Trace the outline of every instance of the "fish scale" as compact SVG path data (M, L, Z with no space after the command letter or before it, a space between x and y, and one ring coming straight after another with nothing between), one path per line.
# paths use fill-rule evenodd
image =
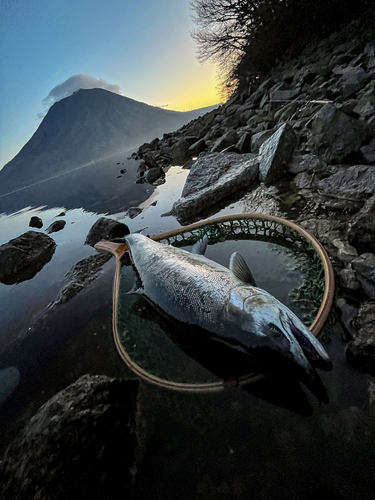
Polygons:
M141 277L143 293L153 302L166 312L181 321L201 326L211 332L230 335L230 333L223 323L217 320L222 316L223 304L227 301L231 290L244 284L231 273L228 269L200 255L194 255L175 247L163 245L163 252L160 251L160 244L150 239L145 240L140 234L128 235L126 239L130 247L133 263Z

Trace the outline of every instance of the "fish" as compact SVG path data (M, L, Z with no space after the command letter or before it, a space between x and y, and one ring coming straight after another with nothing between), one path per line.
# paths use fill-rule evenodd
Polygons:
M128 293L142 295L168 315L192 327L197 326L212 335L214 339L238 350L252 354L261 352L280 355L312 379L316 377L316 367L327 371L332 368L331 360L320 342L290 309L266 291L256 286L255 280L244 258L237 252L233 253L227 268L204 256L207 246L208 240L206 235L194 245L191 252L169 245L159 243L141 234L132 233L124 237L129 247L130 260L135 276L134 285Z

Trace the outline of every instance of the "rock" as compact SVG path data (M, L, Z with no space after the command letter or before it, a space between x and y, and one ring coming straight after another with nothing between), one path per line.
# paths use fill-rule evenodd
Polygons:
M308 146L312 152L323 159L328 163L333 164L342 163L345 158L350 154L358 151L360 147L373 138L373 132L370 126L364 122L350 117L341 111L333 103L328 103L316 114L311 123L311 135L308 142Z
M338 253L337 256L340 261L345 262L349 262L356 258L358 255L356 248L355 248L346 242L341 240L342 239L333 239L332 244L338 249Z
M30 218L29 225L31 227L39 228L39 229L43 227L43 223L42 219L36 216L34 216Z
M337 197L344 198L351 200L363 200L375 194L375 167L364 165L357 165L336 173L318 182L318 186L325 194Z
M303 155L299 155L294 157L292 162L288 166L288 171L292 173L297 174L302 172L306 172L311 174L314 172L318 173L324 170L326 165L316 155L310 154L305 154Z
M359 67L348 66L337 73L343 75L339 83L341 90L342 95L344 99L346 99L364 87L367 83L369 78L367 74L363 68Z
M230 130L223 135L223 136L216 140L216 141L211 149L211 152L220 152L227 148L236 144L239 138L237 132L233 130Z
M280 177L291 160L293 152L297 144L297 137L292 127L285 122L277 131L262 144L259 151L259 177L260 181L268 183L275 181Z
M56 217L62 217L66 215L67 214L63 211L59 213Z
M246 154L240 155L236 153L209 153L205 154L201 154L192 167L185 183L181 198L173 205L173 213L181 220L186 220L194 217L203 210L208 208L217 203L224 198L237 192L242 190L253 183L258 178L258 161L256 155L250 154Z
M265 130L254 134L251 138L251 152L255 154L258 154L261 146L266 140L274 134L275 130Z
M158 168L159 166L155 158L151 153L148 153L144 155L143 159L146 166L146 167L151 168Z
M101 268L112 256L112 254L108 252L103 252L88 257L75 264L68 272L65 277L70 281L59 293L53 305L55 305L67 302L75 296L98 276Z
M204 138L201 139L194 143L189 147L188 152L189 155L194 157L199 155L201 152L205 150L207 146Z
M313 181L313 177L305 172L301 172L296 175L296 176L293 181L294 186L298 188L299 189L310 189Z
M350 292L354 292L358 290L360 288L360 284L357 278L356 272L352 269L342 269L338 274L339 278L339 282L342 287L346 290Z
M8 400L11 396L17 387L19 383L20 379L20 374L19 370L15 367L9 367L4 369L0 370L0 406Z
M85 375L46 402L30 420L7 449L0 464L0 474L2 478L2 500L26 500L39 498L45 500L62 500L68 497L86 499L96 499L109 498L113 499L130 498L132 476L130 470L134 464L137 441L135 418L136 412L136 401L139 383L135 381L125 381L97 375Z
M127 210L126 214L129 218L133 219L139 215L143 211L141 208L137 207L131 207Z
M94 223L89 232L84 243L93 247L102 239L110 240L114 240L118 238L122 238L130 233L128 226L125 224L112 219L101 217Z
M163 169L160 167L156 167L158 168L153 168L147 171L144 175L144 180L150 184L153 184L160 179L165 177L165 173Z
M252 134L249 132L244 132L236 144L235 148L240 154L249 153L251 152L251 140Z
M353 269L356 271L358 280L361 284L364 291L371 299L375 299L375 255L371 253L364 253L358 257L353 260L351 264Z
M358 315L354 323L356 330L356 334L354 340L349 345L346 352L347 361L355 368L363 372L368 373L375 374L375 302L367 302L362 304L358 312Z
M355 215L350 224L348 231L348 239L351 244L360 248L365 248L369 250L375 251L375 196L368 199L362 209Z
M357 309L346 302L344 298L341 297L335 301L336 307L340 309L341 315L340 320L346 331L349 335L352 340L356 333L355 329L353 326L353 322L356 317L358 313Z
M296 89L284 90L278 89L271 92L270 93L270 100L273 101L288 101L292 100L300 94L300 90Z
M5 284L12 284L21 282L30 279L42 269L46 263L50 261L57 245L52 238L45 234L33 231L28 231L22 235L0 246L0 281Z
M181 137L172 147L171 149L171 153L175 162L177 161L177 162L182 160L183 162L188 156L188 150L190 146L189 142L187 141L185 137Z
M65 227L66 223L66 221L64 220L57 220L59 221L54 221L46 230L47 233L49 234L60 231Z
M361 156L362 154L363 163L371 165L375 165L375 139L373 139L370 143L366 145L361 147L360 150Z

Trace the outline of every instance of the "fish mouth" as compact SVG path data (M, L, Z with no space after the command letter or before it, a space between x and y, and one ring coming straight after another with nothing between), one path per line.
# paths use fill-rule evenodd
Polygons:
M292 320L288 319L287 324L289 330L297 341L306 357L313 367L328 371L332 369L332 363L327 353L316 337L302 324L303 329L296 326L296 325Z

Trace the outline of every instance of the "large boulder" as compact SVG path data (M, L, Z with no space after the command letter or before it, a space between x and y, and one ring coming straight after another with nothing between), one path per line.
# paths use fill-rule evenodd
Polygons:
M57 245L54 240L47 235L39 232L29 231L1 246L0 247L0 281L6 284L12 284L21 282L32 278L43 268L46 263L50 261Z
M354 217L348 230L348 239L351 244L357 247L375 251L375 196L373 196L369 199L368 199L363 207ZM374 173L375 175L375 168Z
M318 183L318 187L326 194L332 196L354 200L363 200L375 194L375 167L366 165L358 165L336 173L322 180Z
M214 205L223 199L238 192L243 190L257 180L258 174L258 160L255 154L246 154L240 155L236 153L209 153L205 154L201 154L192 166L184 187L181 198L173 205L173 213L181 220L186 220L196 216L200 212Z
M26 500L39 498L45 500L62 500L70 497L84 499L112 499L129 498L130 492L131 475L130 468L134 465L137 442L135 421L138 381L125 381L97 375L85 375L46 402L31 419L7 449L0 464L0 474L1 478L0 493L2 500Z
M349 154L358 152L359 148L373 137L373 130L366 122L355 119L340 111L336 105L328 103L315 115L311 123L311 135L308 142L308 146L312 152L323 159L328 163L333 164L341 163Z
M297 137L291 125L284 123L278 130L261 145L259 152L259 180L265 183L269 183L276 180L281 177L285 169L291 161L294 150L297 144Z
M128 226L125 224L115 220L101 217L94 223L89 232L84 243L93 247L102 239L111 240L115 240L118 238L122 238L130 233Z
M355 368L363 372L375 374L375 301L363 303L359 310L358 315L355 321L356 334L353 340L349 345L346 351L347 360Z

